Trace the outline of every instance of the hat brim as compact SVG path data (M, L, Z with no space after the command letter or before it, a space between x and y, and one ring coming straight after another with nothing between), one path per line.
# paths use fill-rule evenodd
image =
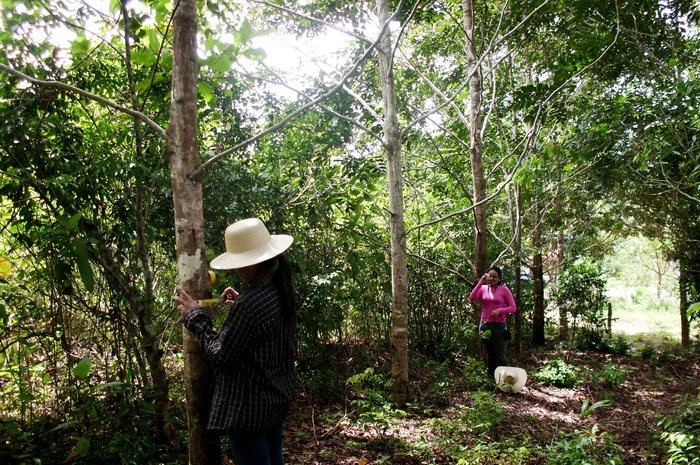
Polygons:
M520 391L525 385L527 381L527 374L524 369L517 367L511 367L501 366L496 368L494 374L494 378L499 389L505 392L516 393ZM511 376L515 379L515 383L509 383L505 381L506 376Z
M293 242L293 236L278 234L280 235L272 235L270 242L263 247L242 253L234 253L226 252L213 259L210 263L211 268L219 270L226 270L242 268L261 263L282 253L290 247Z

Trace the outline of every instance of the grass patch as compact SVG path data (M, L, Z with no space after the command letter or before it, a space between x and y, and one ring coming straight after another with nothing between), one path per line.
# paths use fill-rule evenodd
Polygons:
M637 335L642 336L646 339L671 339L679 342L681 338L680 326L681 328L680 315L678 309L662 311L652 311L640 308L623 308L619 309L614 304L613 309L613 315L612 330L616 333L624 333L630 335Z

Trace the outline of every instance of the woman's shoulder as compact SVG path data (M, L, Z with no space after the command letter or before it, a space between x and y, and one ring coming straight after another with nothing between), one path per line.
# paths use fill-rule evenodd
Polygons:
M277 305L279 300L278 293L275 287L272 283L263 283L251 286L246 289L238 296L236 300L242 308L257 310L264 308L273 307Z

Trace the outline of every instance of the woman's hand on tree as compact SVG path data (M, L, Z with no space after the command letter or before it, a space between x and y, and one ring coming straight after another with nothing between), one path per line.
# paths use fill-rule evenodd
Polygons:
M194 299L182 289L177 288L176 291L179 292L179 296L177 295L172 298L178 303L177 309L181 316L183 315L192 309L202 307L202 305L200 301Z

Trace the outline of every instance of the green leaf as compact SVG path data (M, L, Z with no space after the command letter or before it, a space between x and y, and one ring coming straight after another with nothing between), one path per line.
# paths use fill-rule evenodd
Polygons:
M94 387L95 390L99 390L113 388L111 387L117 388L121 388L129 386L129 383L125 382L124 382L114 381L116 382L111 382L100 384Z
M118 13L121 9L121 1L119 0L110 0L109 7L109 11L113 14L114 14Z
M155 63L156 59L156 55L150 51L142 49L132 51L132 63L144 66L151 66Z
M171 2L168 0L161 0L157 1L150 1L151 6L155 9L156 13L156 23L161 23L167 19L171 14L170 5Z
M696 303L691 304L688 308L687 312L688 316L691 320L693 320L699 316L700 316L700 302L696 302Z
M257 61L262 61L266 58L266 54L264 50L261 48L252 48L250 49L246 49L243 51L243 55L252 60Z
M215 97L213 89L210 84L206 82L200 81L198 84L198 93L207 104L210 105L215 101Z
M68 230L73 230L78 224L80 220L83 216L82 212L78 212L70 218L66 226Z
M218 55L207 60L208 66L213 70L219 73L225 73L230 71L232 64L232 60L230 57L223 55Z
M86 357L79 361L77 365L73 369L73 373L76 378L84 380L88 378L91 367L92 362L90 358Z
M88 39L84 36L80 36L71 42L71 51L73 55L80 56L89 51L91 44Z
M612 401L608 399L604 399L591 404L589 400L586 398L582 404L580 416L582 419L587 417L591 413L595 410L601 407L612 405Z
M253 31L250 22L245 18L240 29L235 36L237 44L243 44L249 41L253 36Z
M0 256L0 279L7 279L9 278L12 266L10 262L4 258L5 257Z
M149 50L155 57L160 50L162 38L156 29L149 29L147 37L148 37L147 44Z
M9 318L8 315L5 305L0 304L0 321L2 322L2 326L3 328L8 325L7 324Z
M83 457L87 455L89 451L90 447L90 439L85 437L81 437L75 447L75 450L79 456Z
M70 420L61 424L49 431L50 433L54 432L59 431L66 428L70 428L79 424L76 420Z

